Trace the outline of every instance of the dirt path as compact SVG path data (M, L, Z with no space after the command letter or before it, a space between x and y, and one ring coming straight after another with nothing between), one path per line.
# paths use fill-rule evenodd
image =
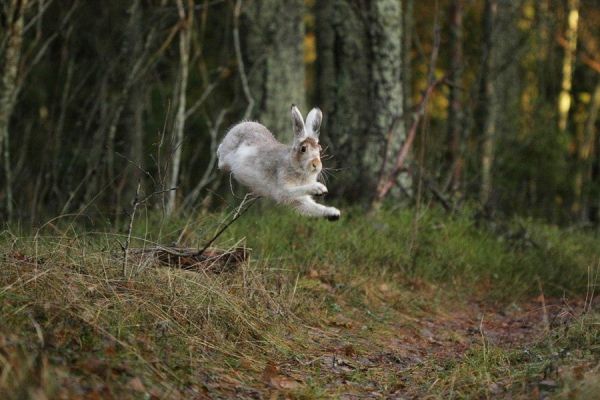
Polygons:
M338 398L342 399L421 398L436 384L436 376L443 375L446 365L460 361L465 354L482 349L499 348L506 351L524 349L540 340L548 327L567 322L581 304L566 304L559 300L545 300L540 297L523 304L504 307L496 307L473 301L457 309L433 313L429 316L419 318L398 314L396 322L390 323L384 321L367 327L362 321L340 314L321 327L305 327L307 334L306 351L301 354L293 355L286 361L267 364L264 369L248 366L252 371L261 373L258 382L249 387L241 384L241 380L217 382L206 392L210 396L213 390L220 393L241 398L297 398L299 392L310 398ZM494 383L489 390L501 392L508 389Z

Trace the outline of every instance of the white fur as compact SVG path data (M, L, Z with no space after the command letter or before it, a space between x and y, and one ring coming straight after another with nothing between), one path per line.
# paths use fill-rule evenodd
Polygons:
M306 127L298 109L293 105L292 114L294 137L293 145L284 145L278 142L267 128L257 122L242 122L233 127L224 138L217 151L219 169L231 172L236 180L251 189L254 194L271 198L280 203L289 204L305 216L325 217L331 220L339 219L340 211L333 207L324 206L315 202L311 196L326 194L328 190L323 184L316 181L321 170L320 149L318 138L322 115L320 110L315 108L308 114Z

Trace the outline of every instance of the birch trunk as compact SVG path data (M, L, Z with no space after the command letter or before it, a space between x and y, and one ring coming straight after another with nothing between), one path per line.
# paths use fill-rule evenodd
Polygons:
M10 121L15 105L19 90L18 73L23 38L24 16L27 6L28 0L11 0L7 10L7 43L3 62L4 66L2 73L2 81L0 89L0 148L3 152L5 179L5 203L7 218L12 220L13 214L12 171L10 159L10 149L9 136Z
M187 14L183 5L182 0L178 0L177 2L180 19L184 22L181 28L179 35L180 73L178 87L177 109L173 131L174 138L171 168L167 189L172 189L177 187L181 162L183 140L185 124L186 96L189 72L189 58L191 38L191 32L193 21L194 0L189 0ZM168 193L168 198L166 206L166 214L171 215L174 211L176 207L176 190L170 190Z

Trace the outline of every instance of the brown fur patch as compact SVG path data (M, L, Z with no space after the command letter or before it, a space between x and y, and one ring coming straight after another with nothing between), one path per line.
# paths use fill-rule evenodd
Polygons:
M316 148L319 149L319 144L317 140L311 137L308 137L301 141L296 149L297 149L294 156L295 160L298 161L303 157L303 153L301 153L300 148L304 145L306 145L312 148Z
M301 143L301 145L306 144L307 144L313 147L318 147L319 145L317 140L311 137L306 137Z

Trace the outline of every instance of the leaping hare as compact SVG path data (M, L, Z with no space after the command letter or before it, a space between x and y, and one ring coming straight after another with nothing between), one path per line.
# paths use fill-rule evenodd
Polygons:
M260 123L247 121L239 123L229 130L217 151L219 170L231 172L237 181L251 189L254 194L271 198L280 203L289 204L304 215L314 217L324 217L330 220L338 220L341 212L333 207L329 207L316 203L311 196L328 193L326 186L316 180L322 169L320 156L319 131L322 119L322 112L317 108L313 108L307 116L306 125L300 112L296 106L292 105L291 112L293 124L294 138L292 145L285 145L277 141L269 130Z

